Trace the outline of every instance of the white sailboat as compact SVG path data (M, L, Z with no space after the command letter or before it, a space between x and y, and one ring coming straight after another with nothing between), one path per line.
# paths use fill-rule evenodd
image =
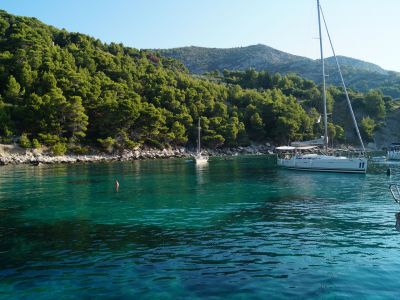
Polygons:
M194 157L196 164L204 164L208 162L209 157L201 153L201 130L200 119L199 117L198 124L198 132L197 149L196 154Z
M336 172L355 173L366 173L367 167L367 159L364 155L365 149L358 127L340 68L333 46L319 0L317 0L318 19L321 61L322 69L323 101L324 133L323 140L324 150L324 154L317 154L313 153L304 155L303 150L311 150L318 147L313 146L299 147L293 147L289 146L277 147L277 150L282 152L283 155L278 156L278 165L288 169L311 171ZM357 157L336 156L328 154L328 140L326 94L325 69L323 51L321 25L321 13L325 27L337 66L342 83L345 92L346 98L352 118L362 149L362 153Z

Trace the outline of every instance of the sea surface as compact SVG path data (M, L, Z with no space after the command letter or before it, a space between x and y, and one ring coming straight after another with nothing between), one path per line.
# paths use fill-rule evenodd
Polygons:
M0 168L0 299L285 299L290 298L321 299L395 299L400 297L400 232L396 230L396 214L400 208L391 197L387 186L392 182L400 183L400 164L371 164L367 175L302 172L278 169L272 156L238 156L230 159L212 158L208 165L200 167L184 159L157 160L73 165L29 166L6 166ZM388 167L393 171L391 176L385 175ZM119 181L119 191L115 190L115 180Z

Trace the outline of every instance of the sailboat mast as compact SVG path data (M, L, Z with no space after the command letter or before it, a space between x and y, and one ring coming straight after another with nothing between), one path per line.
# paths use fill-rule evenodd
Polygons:
M320 11L322 15L322 19L323 19L326 31L329 41L336 63L341 80L350 112L352 117L353 123L363 151L365 154L365 148L357 123L348 93L346 85L344 81L343 76L338 59L335 52L328 28L322 8L320 6Z
M197 149L197 154L200 154L200 148L201 150L200 145L200 133L201 129L200 124L200 117L198 120L198 134Z
M324 147L325 151L327 151L328 145L328 133L327 118L327 114L326 93L325 68L323 52L322 35L321 27L320 12L320 4L319 0L317 0L318 21L319 34L320 46L320 51L322 70L323 95L323 105L324 125Z

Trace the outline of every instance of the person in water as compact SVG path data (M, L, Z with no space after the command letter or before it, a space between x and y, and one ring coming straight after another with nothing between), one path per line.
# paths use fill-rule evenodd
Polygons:
M396 224L395 227L397 231L400 231L400 212L397 212L395 215L396 220Z
M118 180L115 180L115 189L117 193L119 190L119 184Z

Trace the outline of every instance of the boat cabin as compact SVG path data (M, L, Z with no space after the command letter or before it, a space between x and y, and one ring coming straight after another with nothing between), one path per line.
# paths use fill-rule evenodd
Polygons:
M388 151L400 152L400 143L392 143L389 147Z
M392 143L389 147L389 148L387 152L387 158L390 160L400 160L400 143Z

